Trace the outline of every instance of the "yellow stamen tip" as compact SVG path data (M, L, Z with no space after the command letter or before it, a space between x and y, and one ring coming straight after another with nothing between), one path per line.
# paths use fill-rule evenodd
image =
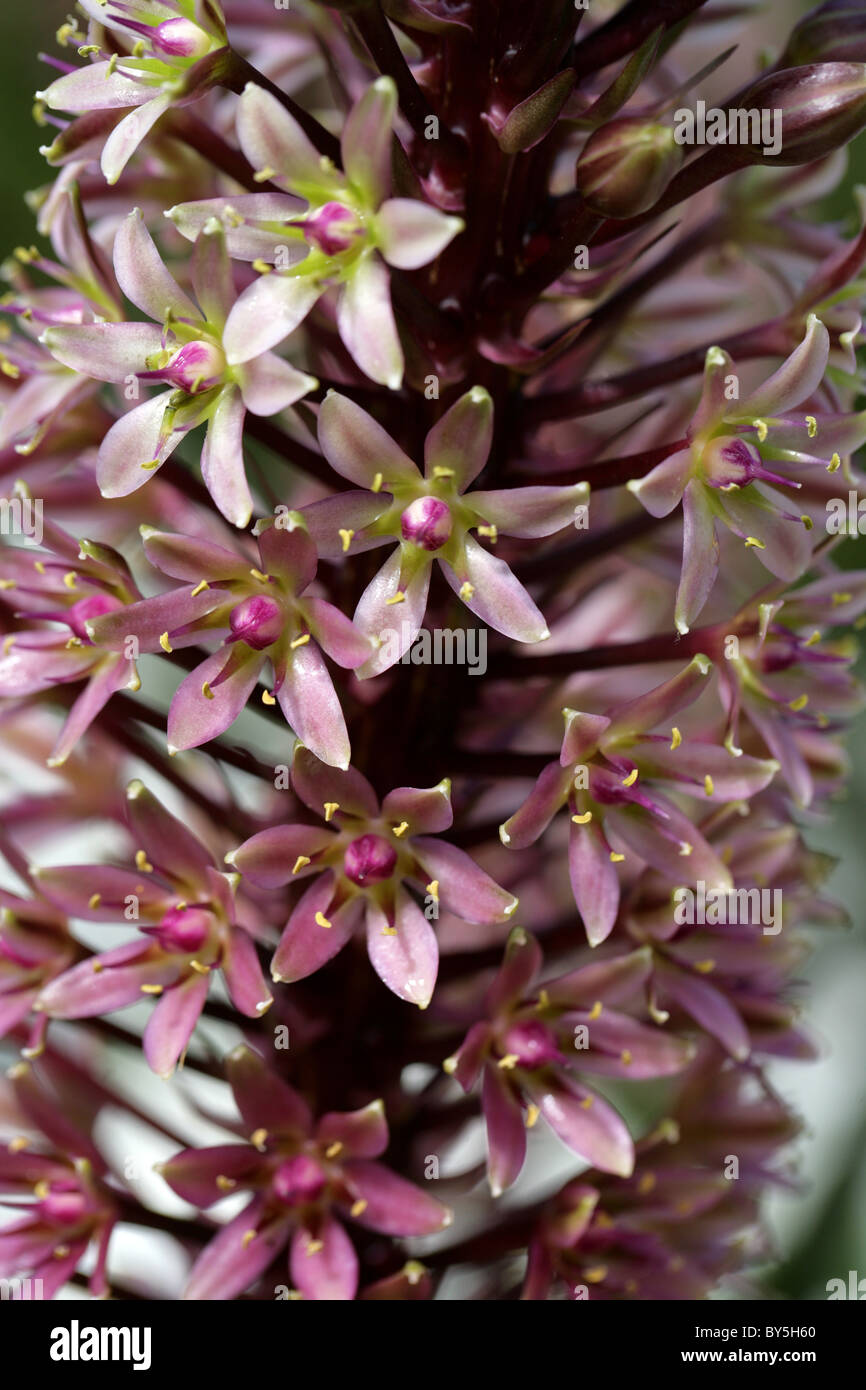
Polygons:
M317 911L314 919L317 925L328 930L332 927L332 923L324 915L321 911Z
M339 802L324 802L324 818L326 822L329 822L340 808Z
M292 875L296 875L300 870L308 865L311 861L310 857L303 855L298 855L292 870Z
M168 631L166 631L161 634L159 641L160 647L169 655L173 650L171 643L170 643Z
M672 751L678 748L682 742L682 736L678 727L674 726L672 729L672 735L670 747Z
M355 533L354 529L348 529L340 528L338 532L341 540L343 552L347 553Z

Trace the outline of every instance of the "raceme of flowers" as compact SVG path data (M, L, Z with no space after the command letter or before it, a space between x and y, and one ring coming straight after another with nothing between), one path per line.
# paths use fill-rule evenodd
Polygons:
M495 27L475 0L373 0L276 8L235 0L78 0L36 101L51 180L29 197L37 230L6 262L0 386L0 737L4 750L0 908L0 1034L10 1063L0 1102L0 1277L39 1277L45 1291L125 1295L124 1228L159 1229L186 1262L185 1278L147 1288L150 1299L429 1300L456 1274L472 1299L702 1299L767 1257L762 1198L785 1182L798 1123L764 1075L767 1061L815 1054L794 983L813 929L845 920L825 888L833 861L810 846L810 831L845 784L845 728L863 705L852 633L866 621L866 572L841 567L827 508L862 492L853 457L866 440L858 350L866 282L866 226L821 220L821 200L843 180L847 145L866 124L866 18L830 0L786 33L780 5L770 54L753 5L696 0L603 6L604 15L534 1L501 7ZM671 111L704 95L724 109L781 110L782 143L676 144ZM106 1119L147 1129L159 1148L158 1202L106 1145ZM223 1141L192 1143L136 1079L138 1055ZM426 671L423 644L445 633L450 655ZM167 1188L194 1214L164 1215Z

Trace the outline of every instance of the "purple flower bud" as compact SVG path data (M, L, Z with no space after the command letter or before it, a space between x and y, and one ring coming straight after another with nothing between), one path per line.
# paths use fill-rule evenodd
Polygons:
M757 109L781 112L782 148L776 155L764 154L761 145L749 146L750 162L784 165L795 165L823 158L853 139L866 125L866 64L850 62L822 62L771 73L737 96L737 108L746 110Z
M517 1059L516 1064L527 1069L533 1069L560 1058L560 1053L553 1035L543 1023L537 1020L527 1020L513 1024L508 1029L500 1041L506 1055Z
M40 1204L40 1212L45 1220L55 1225L74 1226L80 1222L86 1212L88 1203L85 1195L77 1189L53 1188Z
M590 136L577 162L576 173L577 189L590 209L606 217L622 219L638 215L652 208L661 196L682 162L682 148L676 144L673 131L668 127L634 118L623 118L604 125Z
M403 512L401 518L401 528L403 539L411 542L423 549L431 552L440 549L450 538L452 530L452 515L447 504L436 498L427 496L416 499Z
M325 1187L325 1176L318 1162L308 1155L299 1155L283 1162L275 1172L272 1181L272 1190L279 1200L289 1205L298 1205L316 1200Z
M860 0L829 0L805 16L793 30L780 63L780 67L786 68L817 61L832 62L866 62L866 12Z
M347 877L358 886L365 886L370 883L382 881L391 877L397 862L397 852L380 836L373 834L365 834L352 842L345 851L344 860L344 871Z
M205 340L196 339L182 347L158 375L162 378L191 395L208 389L221 379L226 369L225 356L219 347Z
M354 213L348 208L336 202L329 202L311 216L305 219L302 225L305 237L314 246L328 256L334 256L351 248L358 237L363 235L363 229Z
M284 620L281 608L274 599L261 595L253 595L243 601L232 610L229 619L230 627L235 640L242 641L251 648L258 651L264 650L270 646L279 638L284 626Z
M118 599L106 593L96 593L73 604L63 615L63 619L71 629L74 635L86 643L90 643L85 624L107 613L115 611L123 606Z
M166 951L188 953L199 951L209 937L213 924L213 919L207 911L195 908L172 908L163 917L158 927L150 930Z
M169 55L196 59L204 56L211 48L211 41L206 32L193 22L183 17L178 17L163 21L150 31L153 48Z

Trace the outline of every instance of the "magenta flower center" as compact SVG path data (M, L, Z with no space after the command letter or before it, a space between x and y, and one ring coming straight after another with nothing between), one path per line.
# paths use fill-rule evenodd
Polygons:
M275 1195L283 1202L292 1205L313 1201L320 1195L325 1186L325 1176L319 1164L312 1158L306 1155L300 1155L283 1162L274 1174L272 1185Z
M213 920L209 912L196 908L172 908L163 917L156 932L159 942L166 951L173 952L191 953L199 951L209 938L213 924Z
M45 1219L54 1224L71 1226L80 1222L87 1209L87 1198L78 1190L61 1190L51 1190L40 1204L40 1210Z
M363 235L363 229L354 213L348 208L336 202L330 202L321 207L316 213L305 219L302 225L305 238L311 244L328 256L334 256L349 249L359 237Z
M501 1041L506 1054L517 1058L517 1065L530 1069L538 1067L558 1058L559 1052L555 1040L547 1027L538 1020L528 1020L511 1025Z
M397 854L393 847L382 837L374 834L365 834L352 842L345 851L344 860L344 871L347 877L358 886L365 886L370 883L386 880L391 877L397 862Z
M703 451L703 467L706 480L710 485L722 488L731 484L743 486L763 475L762 459L756 447L745 440L729 436L711 440Z
M87 643L90 641L86 629L87 623L109 612L115 611L123 606L118 599L104 593L98 593L78 601L65 612L64 619L76 637Z
M232 610L229 619L230 627L234 638L244 642L253 649L261 651L272 645L279 637L283 629L284 623L283 615L279 605L274 599L261 595L255 595L246 599Z
M226 359L220 348L204 340L194 340L181 348L171 359L160 376L188 394L194 394L208 389L222 378L226 369Z
M401 518L401 531L404 540L409 541L423 549L431 552L437 550L447 542L452 532L452 514L447 504L439 499L427 496L416 499L403 512Z
M169 55L190 58L200 58L209 51L211 44L209 36L198 26L189 20L181 17L164 20L151 31L153 47Z

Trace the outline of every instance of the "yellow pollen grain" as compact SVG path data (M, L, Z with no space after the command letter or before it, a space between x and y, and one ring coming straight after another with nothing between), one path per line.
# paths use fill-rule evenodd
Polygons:
M756 537L748 536L744 543L747 548L757 548L762 550L766 548L765 543Z
M434 903L439 901L439 881L434 879L427 884L425 891L433 899Z
M461 586L459 592L459 596L464 602L472 598L475 592L474 587L469 581L465 581Z
M161 460L155 459L143 463L139 466L145 471L153 471L160 466Z
M381 934L387 936L397 936L397 931L396 927L386 925L382 930Z
M527 1109L525 1120L526 1128L531 1129L535 1126L540 1116L540 1109L534 1104L530 1103Z
M682 744L682 736L678 727L674 726L671 732L672 734L670 747L671 751L676 749Z
M711 797L714 793L714 783L710 774L706 774L704 780L704 789L706 796Z
M254 172L253 178L256 183L261 183L269 181L273 178L277 171L270 166L266 166Z
M324 1244L322 1240L318 1239L314 1239L309 1242L306 1247L306 1255L309 1257L316 1255L324 1248Z
M26 1150L30 1141L24 1136L16 1136L7 1144L7 1152L14 1154Z
M157 996L163 994L163 986L158 984L144 984L140 986L140 991L145 994Z
M291 649L295 650L310 642L311 638L309 633L305 633L292 640L290 644Z
M838 453L834 452L829 463L828 464L826 470L831 473L835 473L841 466L842 459Z
M398 825L392 827L392 831L396 838L400 838L405 834L409 827L409 823L404 820Z
M273 694L267 690L263 690L261 697L262 703L268 706L272 706L276 704L276 700Z
M88 907L92 910L98 908L101 902L101 896L99 893L95 893L88 899Z
M243 1248L247 1249L250 1244L256 1239L256 1232L254 1228L251 1228L244 1232L241 1242Z
M34 568L39 574L44 575L46 572L46 568L44 562L36 560L38 561L34 561Z
M94 973L101 973L104 968L103 964L98 959L94 959L91 963L91 968Z
M270 583L270 576L266 573L254 567L252 567L249 572L253 578L262 583Z
M633 1060L633 1054L627 1048L621 1052L620 1061L627 1066L631 1064Z
M607 1266L599 1266L584 1270L584 1278L588 1283L593 1284L601 1283L606 1279L608 1272Z
M807 426L808 438L814 438L818 432L818 423L816 417L812 415L806 415L805 420Z
M404 591L398 590L396 594L386 599L386 606L393 606L401 603L405 601L406 596Z
M204 697L209 700L213 700L215 697L213 692L208 682L204 682L201 688L201 692Z
M298 855L298 856L292 869L292 876L296 875L300 870L308 865L311 861L310 857L303 855Z
M328 1159L333 1159L339 1156L343 1149L343 1143L337 1140L331 1143L327 1148L325 1152Z
M348 528L340 528L338 532L341 540L343 552L347 554L352 540L355 534L355 530Z
M263 276L271 273L273 267L267 262L261 258L256 258L252 263L252 268L259 274Z
M70 571L63 575L63 582L64 586L71 590L75 589L77 585L77 575L74 571Z
M588 1015L589 1020L592 1021L596 1020L603 1012L603 1002L597 1000L593 1005Z
M16 588L16 581L9 579L2 579L0 582L0 591L10 590Z
M807 647L812 647L818 644L822 638L822 634L819 629L815 629L812 633L802 644Z
M623 862L625 858L624 854L611 851L609 857L611 863L616 863Z
M136 866L140 872L148 873L153 872L153 865L147 859L146 853L143 849L139 849L135 855L135 862Z
M208 582L206 580L202 579L196 587L191 592L191 597L195 597L209 588Z
M261 1127L256 1129L250 1137L250 1141L255 1148L262 1151L269 1137L267 1128Z
M324 818L326 822L329 822L340 808L340 804L336 802L323 802L324 812Z
M797 712L801 711L808 705L809 701L808 695L804 693L789 702L789 707L792 711Z
M362 1215L367 1208L368 1204L367 1200L363 1199L359 1199L353 1203L350 1209L350 1215L357 1218Z
M215 1183L218 1189L225 1192L233 1190L237 1185L236 1180L221 1174L216 1177Z
M327 919L321 911L317 911L314 919L317 925L328 930L332 927L331 921Z
M694 966L695 970L702 974L710 974L716 969L716 961L712 959L707 959L699 962L695 962Z
M681 841L678 852L681 857L689 857L693 851L693 846L688 841Z
M169 655L173 650L172 646L169 639L169 634L167 630L161 634L159 641L160 647Z
M634 768L622 782L623 787L631 787L638 780L638 769Z
M594 1099L593 1095L587 1095L583 1100L579 1102L581 1108L588 1110L592 1107Z
M832 594L831 599L833 606L841 606L851 601L853 595L849 592L843 591L837 591Z
M756 431L759 442L764 443L768 434L768 426L766 421L762 419L755 419L752 423Z
M646 1195L654 1190L657 1180L654 1173L648 1172L642 1175L638 1184L638 1190L642 1195Z
M573 823L580 825L588 824L592 820L593 816L592 811L587 811L583 813L572 815L571 819Z
M497 1064L501 1070L513 1070L517 1065L519 1058L517 1054L505 1054L499 1059Z
M192 970L201 975L205 976L210 973L210 967L196 960L190 960L190 966Z

